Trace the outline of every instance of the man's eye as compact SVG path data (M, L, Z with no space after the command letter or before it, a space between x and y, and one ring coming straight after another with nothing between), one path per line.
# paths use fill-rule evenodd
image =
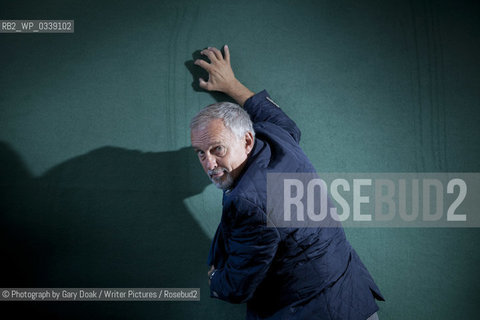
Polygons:
M218 154L223 154L225 150L226 149L222 146L218 146L215 148L215 152Z
M197 150L197 154L200 158L201 157L204 155L204 152L200 150L198 152Z

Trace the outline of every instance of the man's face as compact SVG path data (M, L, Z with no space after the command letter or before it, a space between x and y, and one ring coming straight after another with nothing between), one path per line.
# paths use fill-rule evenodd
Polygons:
M204 170L217 187L225 190L230 188L242 169L249 153L253 147L253 136L249 132L243 139L238 139L231 130L225 127L222 119L213 119L203 128L197 128L191 131L191 141L194 149L198 156Z

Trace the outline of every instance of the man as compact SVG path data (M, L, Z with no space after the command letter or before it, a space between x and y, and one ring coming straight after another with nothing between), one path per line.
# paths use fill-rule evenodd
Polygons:
M211 296L233 303L247 303L247 319L378 319L375 299L384 300L372 278L346 239L342 228L280 228L267 226L266 202L267 188L266 178L268 172L314 172L314 168L299 146L300 131L296 125L270 98L266 91L255 94L237 80L231 68L229 48L224 46L224 56L219 49L209 47L201 52L210 62L199 59L194 62L209 73L209 81L199 78L199 86L209 91L220 91L232 97L239 104L227 103L218 103L201 110L193 119L190 126L192 144L205 171L215 185L223 190L223 210L222 217L211 246L208 262L210 269L208 273Z

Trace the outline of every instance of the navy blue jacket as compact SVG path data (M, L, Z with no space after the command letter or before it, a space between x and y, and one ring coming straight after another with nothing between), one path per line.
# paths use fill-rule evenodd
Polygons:
M342 228L283 228L267 227L266 204L267 187L266 176L268 172L314 172L315 169L299 146L300 131L294 122L271 100L265 90L245 101L244 108L251 116L256 134L254 147L247 160L247 164L231 189L224 192L222 217L213 240L207 263L214 266L217 270L211 280L210 296L234 303L247 303L247 319L355 319L364 320L378 310L375 299L384 300L374 281L354 250L347 241Z

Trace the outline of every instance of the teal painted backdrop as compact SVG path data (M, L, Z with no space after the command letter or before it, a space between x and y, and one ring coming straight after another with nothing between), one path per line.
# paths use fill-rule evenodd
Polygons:
M265 88L303 131L302 146L319 172L478 172L480 151L480 45L479 4L474 2L444 1L190 1L0 1L0 19L75 19L75 34L0 34L1 71L0 76L0 236L1 264L0 287L201 287L201 302L2 303L1 310L12 309L19 315L45 314L53 318L184 319L243 319L244 305L231 305L208 298L205 264L211 238L219 220L221 209L221 193L209 184L189 147L188 121L202 107L227 97L200 91L194 84L201 72L191 64L201 48L229 44L235 75L255 92ZM364 229L347 229L347 236L364 261L387 299L379 313L381 319L475 319L480 311L480 278L478 274L480 233L478 229Z

